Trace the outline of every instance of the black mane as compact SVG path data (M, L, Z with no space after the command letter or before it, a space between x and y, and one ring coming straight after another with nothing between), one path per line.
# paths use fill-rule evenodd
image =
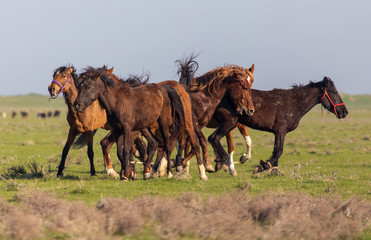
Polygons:
M325 88L329 83L333 83L332 80L328 77L324 77L323 80L316 82L310 81L309 84L305 85L301 84L294 84L292 85L292 89L299 89L308 86L312 88Z

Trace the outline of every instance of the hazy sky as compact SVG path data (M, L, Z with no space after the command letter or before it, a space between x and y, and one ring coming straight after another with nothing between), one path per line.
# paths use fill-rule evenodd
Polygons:
M324 75L332 78L340 92L355 94L371 93L371 0L315 0L305 1L295 0L289 1L283 0L259 1L236 0L220 1L216 0L118 1L93 1L19 0L9 1L1 0L0 5L0 57L1 79L0 95L13 95L33 93L48 94L47 87L51 83L53 70L65 64L72 64L79 70L89 65L99 67L104 64L115 67L115 73L124 78L130 73L140 73L147 69L151 75L150 83L171 79L177 79L174 61L193 52L202 52L198 58L200 75L216 67L226 64L237 64L248 68L255 63L255 79L254 88L268 90L274 88L288 88L294 83L304 83L322 80Z

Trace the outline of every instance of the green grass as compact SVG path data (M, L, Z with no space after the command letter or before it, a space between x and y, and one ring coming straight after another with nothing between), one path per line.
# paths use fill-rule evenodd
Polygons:
M0 120L0 173L11 178L0 182L0 196L9 200L18 194L36 191L54 192L60 198L71 200L81 200L93 205L102 197L118 197L131 199L144 195L177 196L185 192L199 193L202 197L217 196L246 187L251 194L255 194L267 191L302 191L314 196L336 194L343 198L362 197L370 200L371 192L371 126L369 122L371 110L353 108L348 117L342 121L338 121L332 114L325 114L322 118L319 105L303 118L297 130L287 135L284 153L280 159L279 166L283 175L271 175L264 173L254 176L250 173L260 160L265 160L270 157L273 146L273 135L265 132L249 130L253 142L252 160L242 165L236 163L237 177L233 177L223 171L213 174L208 174L209 182L199 181L195 160L191 160L191 178L183 179L153 179L146 181L141 180L142 168L140 164L136 165L140 180L125 182L105 176L102 154L99 142L107 132L100 129L95 137L94 147L97 176L92 178L89 173L89 163L86 153L86 148L79 150L71 149L66 163L65 176L61 178L56 178L56 171L67 135L68 125L65 119L66 108L62 100L48 102L46 96L29 95L18 97L3 97L0 110L12 108L8 104L15 103L14 109L22 109L21 103L33 103L28 108L31 116L27 119L21 119L19 115L14 119L9 118ZM59 118L36 119L36 112L53 107L63 110ZM245 150L244 141L236 130L234 134L235 152L235 163ZM111 154L117 172L120 168L116 155L116 148L112 147ZM29 165L33 163L37 169L35 173ZM362 101L368 102L370 98L362 96ZM210 135L211 129L205 129L205 135ZM18 168L27 172L15 173ZM212 149L209 145L209 154L213 157ZM356 96L351 96L355 102L359 100ZM226 140L222 140L224 147Z

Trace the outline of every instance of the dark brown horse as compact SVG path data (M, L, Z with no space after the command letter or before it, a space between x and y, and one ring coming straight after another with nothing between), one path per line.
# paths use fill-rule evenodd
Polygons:
M233 104L229 101L222 101L215 112L214 116L220 122L229 119L233 119L251 128L259 130L271 132L275 135L275 140L273 152L271 158L265 162L261 160L259 165L252 171L255 173L274 168L278 168L278 161L283 152L284 140L287 133L296 129L302 117L316 105L321 103L324 108L333 113L340 119L345 118L348 112L332 80L328 77L324 77L323 81L315 82L311 82L304 86L295 86L291 89L275 89L270 91L252 90L252 95L256 111L253 116L242 115L238 115L233 112ZM233 144L229 144L229 153L233 152ZM232 143L231 139L231 135L228 135L230 143Z
M62 176L65 164L65 160L68 154L70 148L78 134L82 134L80 140L77 142L84 142L81 146L86 145L87 142L88 148L87 153L89 158L91 167L90 172L92 176L95 175L93 144L93 138L97 129L102 128L107 130L111 130L111 126L107 123L107 119L105 111L97 101L90 106L82 113L76 111L72 105L76 98L79 90L77 82L79 78L74 67L72 66L63 66L55 70L52 83L51 83L48 88L52 100L57 97L62 93L63 93L65 101L68 107L67 120L70 126L68 137L62 152L62 155L58 170L57 176ZM104 158L105 168L108 176L119 176L114 170L109 155L105 155ZM113 68L108 70L105 66L101 68L97 69L89 67L81 74L83 75L92 72L98 72L107 71L107 73L112 73ZM103 152L107 151L107 146L105 146L103 140L102 144Z
M109 78L105 75L97 75L85 79L79 93L74 105L77 110L82 111L94 101L98 100L106 110L109 123L112 127L116 138L117 148L117 154L121 162L121 170L120 177L125 180L130 178L135 174L132 166L128 164L131 151L131 141L130 132L140 130L149 142L149 146L151 146L150 142L156 141L150 130L157 124L162 136L167 157L167 159L170 159L171 150L170 127L173 131L177 131L170 125L171 121L178 123L183 122L174 118L175 115L184 116L183 108L175 109L182 105L179 97L174 90L168 86L160 86L156 84L148 84L134 88L130 88L121 84L114 83L111 78ZM148 157L144 164L144 175L148 174L148 168L150 171L152 159ZM199 164L200 178L205 180L205 169L201 161ZM172 177L172 171L170 161L168 161L168 177ZM173 95L170 99L169 95Z
M183 60L177 60L179 67L178 73L181 73L180 83L184 84L189 92L192 102L193 118L195 122L195 130L199 138L203 152L203 157L207 171L215 171L210 162L210 158L207 152L207 141L201 130L204 127L209 123L213 116L215 110L223 98L229 99L233 106L233 110L235 114L247 114L251 115L255 112L251 94L251 82L253 78L254 65L249 69L245 69L239 66L233 65L228 65L224 67L220 67L206 73L199 77L193 78L194 71L197 70L197 62L193 59L197 56L191 56ZM222 158L229 155L223 150L216 152L220 158ZM192 155L193 155L192 152L184 157L184 166Z

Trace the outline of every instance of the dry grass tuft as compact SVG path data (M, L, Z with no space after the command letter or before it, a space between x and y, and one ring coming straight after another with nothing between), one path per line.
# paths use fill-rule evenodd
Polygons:
M95 207L90 207L82 202L66 202L43 192L34 193L30 196L24 195L19 195L17 205L4 202L0 198L0 238L23 239L44 239L61 237L71 239L120 239L124 236L138 238L171 239L287 239L344 239L355 238L357 234L371 225L371 203L361 199L351 199L343 201L329 197L321 197L317 198L299 193L264 193L252 198L244 189L219 197L212 197L205 199L194 193L187 193L177 198L156 197L144 196L131 201L115 198L102 199Z

